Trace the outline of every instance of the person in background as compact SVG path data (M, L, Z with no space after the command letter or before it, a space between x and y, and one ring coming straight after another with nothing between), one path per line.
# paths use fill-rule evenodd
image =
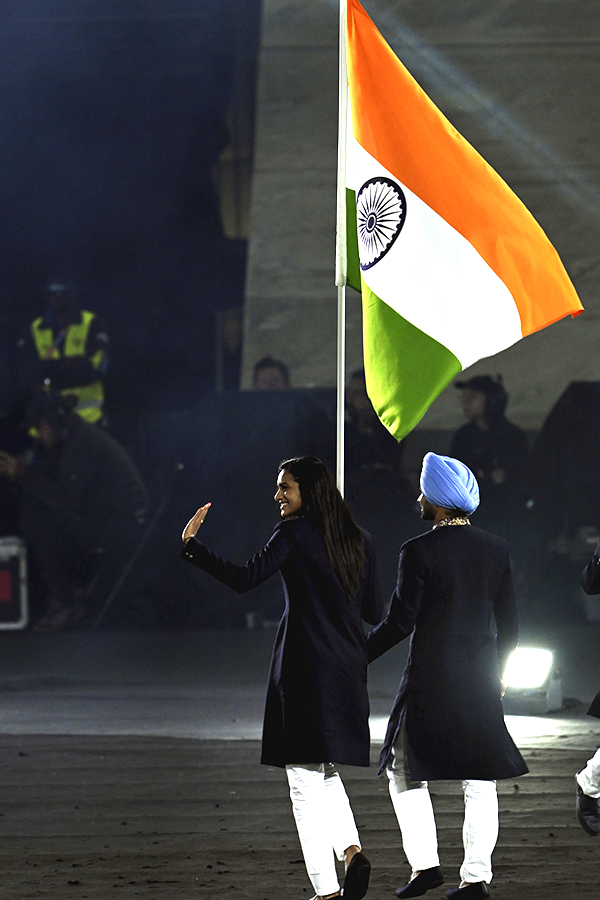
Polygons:
M600 835L600 748L598 748L593 757L589 759L586 766L576 774L576 815L581 826L589 835L596 836ZM584 570L582 576L582 589L589 595L600 594L600 541L593 555ZM588 715L600 719L600 690L594 698L588 710Z
M487 527L506 537L505 530L516 516L522 517L525 504L523 481L529 457L529 447L524 431L509 421L504 414L509 398L499 375L495 380L489 374L454 383L455 387L461 391L464 414L468 422L456 431L451 441L450 456L459 459L472 470L478 481L483 506L482 515Z
M405 668L391 713L380 759L380 772L386 772L405 852L412 870L411 879L395 893L399 899L419 897L445 881L439 860L435 818L428 787L429 780L461 780L465 805L463 833L464 855L459 886L446 892L448 898L471 900L490 897L491 859L498 833L498 804L495 779L513 778L527 772L527 767L505 726L501 698L503 691L501 675L518 638L517 607L506 541L471 525L469 517L479 506L479 489L474 475L461 461L427 452L422 463L419 503L423 520L433 522L433 529L406 542L400 550L397 583L386 619L366 635L369 663L406 638L410 636L409 662ZM494 618L498 635L491 629Z
M352 373L346 384L345 399L345 497L357 518L372 536L376 545L381 581L389 596L395 583L394 576L399 546L414 533L419 524L417 505L404 473L404 442L398 442L380 421L367 393L364 368Z
M531 572L531 559L536 553L535 541L531 526L531 512L528 506L527 480L530 451L525 432L506 418L505 412L509 397L499 376L482 375L454 383L460 392L464 413L468 421L454 433L450 446L449 455L462 461L476 476L481 494L481 508L478 514L478 523L481 527L506 539L509 544L514 575L520 595L529 605L536 596L538 585Z
M306 867L317 900L340 896L335 857L345 862L344 900L361 900L368 888L370 865L362 850L352 811L335 764L369 766L370 749L366 646L362 620L375 624L380 619L382 607L371 538L356 525L326 466L320 459L311 456L289 459L279 465L275 498L282 516L266 546L243 566L227 562L195 538L211 504L202 506L184 528L182 557L240 593L247 591L279 571L283 584L285 607L275 640L265 706L261 763L286 769L293 810Z
M35 363L24 362L25 370L33 371L29 386L34 392L40 389L51 389L61 393L74 395L77 400L75 411L87 423L101 423L104 413L104 378L107 369L108 337L105 325L96 313L79 307L77 287L70 281L54 279L49 281L46 288L46 311L31 323L28 336L19 340L19 349L23 355L28 352L36 359Z
M347 382L345 392L345 436L346 472L348 476L380 472L386 480L393 479L407 490L402 469L403 446L390 433L380 421L367 394L365 373L363 368L353 372Z
M269 356L265 356L255 364L253 372L253 389L257 391L278 391L290 389L290 377L288 368L284 363Z
M38 452L32 459L26 460L0 451L0 474L14 483L20 494L20 532L36 559L48 592L46 613L35 626L38 630L55 631L74 624L85 617L96 614L122 574L144 531L148 500L146 489L136 468L124 449L103 429L82 420L73 410L76 398L50 391L41 393L32 399L26 413L26 424L37 436ZM128 624L129 613L136 616L135 599L129 591L127 602L122 600L113 619Z

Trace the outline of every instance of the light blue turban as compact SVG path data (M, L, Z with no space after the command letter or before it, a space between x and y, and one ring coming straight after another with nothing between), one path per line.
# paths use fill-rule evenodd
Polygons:
M455 509L463 511L469 514L475 511L480 501L478 483L471 470L457 459L429 452L424 456L420 482L421 493L431 504L448 509Z

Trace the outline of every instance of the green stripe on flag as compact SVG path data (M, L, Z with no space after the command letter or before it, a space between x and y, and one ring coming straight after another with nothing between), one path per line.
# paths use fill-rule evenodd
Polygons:
M357 226L356 195L355 191L347 188L346 193L347 261L347 284L358 292L361 293L361 274L359 256Z
M362 284L364 357L367 390L372 403L380 419L393 436L400 442L421 419L432 402L463 368L453 353L403 318L371 291L363 280Z

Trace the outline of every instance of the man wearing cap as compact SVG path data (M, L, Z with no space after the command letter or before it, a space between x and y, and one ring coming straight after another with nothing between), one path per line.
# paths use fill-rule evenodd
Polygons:
M479 505L479 488L473 473L458 459L427 453L422 463L420 504L422 519L434 522L432 530L404 543L400 552L397 583L387 617L366 636L370 662L410 635L410 653L391 713L380 759L380 772L387 771L391 796L413 877L395 893L400 898L418 897L445 881L439 862L435 820L427 783L431 780L461 780L465 800L464 856L459 885L447 891L447 897L458 900L488 897L492 877L491 858L498 832L497 779L512 778L527 772L527 767L504 724L501 675L508 656L517 644L518 627L516 601L506 541L471 525L469 517Z

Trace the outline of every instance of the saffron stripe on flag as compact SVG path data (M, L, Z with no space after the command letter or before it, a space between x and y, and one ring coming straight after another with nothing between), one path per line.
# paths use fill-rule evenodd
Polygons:
M568 315L581 313L582 306L556 251L530 212L502 179L452 125L424 92L391 49L357 0L348 0L348 68L353 133L359 144L470 242L508 287L518 308L524 336L536 331Z

